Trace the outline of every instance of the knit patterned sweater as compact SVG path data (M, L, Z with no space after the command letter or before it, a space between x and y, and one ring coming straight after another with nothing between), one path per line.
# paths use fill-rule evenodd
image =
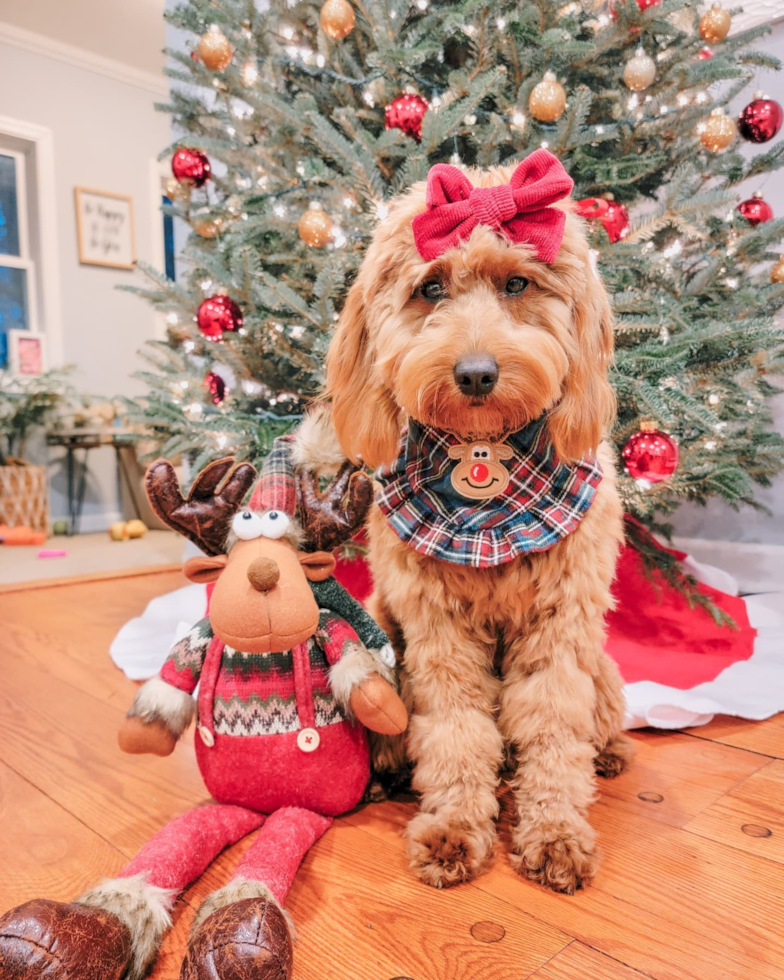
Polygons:
M292 651L264 654L249 654L234 650L228 645L224 648L213 701L214 733L241 737L280 734L298 731L301 727L298 712ZM321 609L317 632L307 641L312 693L317 729L347 720L331 690L328 677L330 667L362 643L346 621L328 610ZM172 649L161 671L162 680L191 695L198 682L206 654L214 636L208 619L202 619Z

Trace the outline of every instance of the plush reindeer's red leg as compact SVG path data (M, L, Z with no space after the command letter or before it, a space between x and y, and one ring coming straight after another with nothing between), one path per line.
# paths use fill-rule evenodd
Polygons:
M329 827L332 819L301 808L287 807L274 812L268 819L251 847L246 853L228 884L206 898L196 915L188 950L179 980L250 980L291 980L293 967L292 928L289 918L282 906L301 862L308 850Z
M231 880L248 879L266 884L279 904L283 905L300 864L310 847L319 839L332 823L331 819L301 808L290 807L278 810L269 817L260 834L243 857Z
M191 882L201 875L222 850L262 826L266 818L263 814L240 807L228 805L207 805L192 810L175 818L163 828L146 844L120 874L122 879L144 874L148 884L181 892Z

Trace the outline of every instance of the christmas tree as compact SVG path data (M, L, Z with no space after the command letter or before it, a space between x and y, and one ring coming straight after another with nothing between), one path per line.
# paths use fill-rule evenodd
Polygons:
M150 394L136 415L166 455L184 453L196 471L210 459L231 453L258 463L275 435L292 425L324 380L324 356L348 286L391 196L424 177L436 161L483 167L514 163L542 145L559 157L575 182L574 198L588 222L597 265L612 297L617 324L613 379L620 407L613 437L625 463L619 485L627 512L658 530L681 501L720 496L732 505L754 504L754 484L767 484L783 463L784 441L770 430L766 398L776 390L766 378L783 367L784 336L773 319L784 302L784 271L775 250L784 226L759 197L739 203L738 184L753 178L752 185L784 163L784 143L776 142L746 161L737 147L772 140L782 123L778 102L754 97L738 122L723 109L763 69L780 69L779 60L752 48L767 26L729 36L730 14L717 6L700 10L685 0L611 0L610 6L553 0L489 4L475 0L329 0L323 5L274 1L262 11L249 0L189 0L166 16L190 36L190 51L170 50L171 112L181 136L164 154L173 164L169 211L192 226L176 283L146 268L154 283L139 291L167 316L168 340L148 347ZM645 550L646 538L631 526L633 542Z

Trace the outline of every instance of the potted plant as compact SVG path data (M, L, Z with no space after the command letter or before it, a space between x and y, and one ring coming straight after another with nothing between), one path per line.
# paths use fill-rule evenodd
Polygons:
M67 393L64 371L49 371L39 375L23 377L0 371L0 523L10 527L25 525L36 531L49 532L49 506L47 472L46 467L33 465L24 459L25 442L31 429L46 424Z

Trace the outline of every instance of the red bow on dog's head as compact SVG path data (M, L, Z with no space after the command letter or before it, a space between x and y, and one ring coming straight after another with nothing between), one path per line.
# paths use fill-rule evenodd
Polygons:
M426 202L428 210L413 219L412 225L416 247L423 259L430 261L468 238L477 224L484 224L515 242L532 245L540 260L550 264L555 259L563 239L566 213L548 206L567 196L573 188L573 182L557 158L544 149L539 149L522 161L513 173L509 184L485 188L475 188L458 167L442 164L434 165L428 173Z

